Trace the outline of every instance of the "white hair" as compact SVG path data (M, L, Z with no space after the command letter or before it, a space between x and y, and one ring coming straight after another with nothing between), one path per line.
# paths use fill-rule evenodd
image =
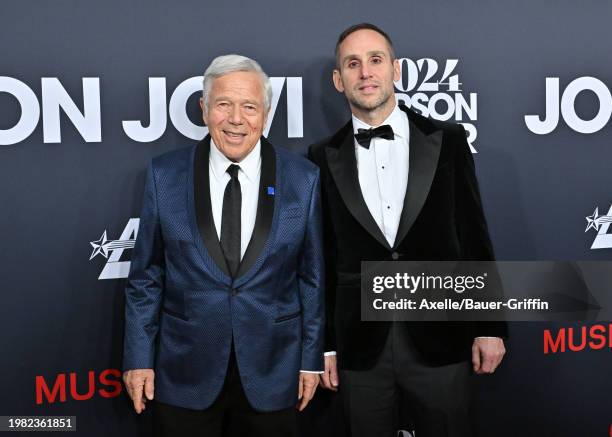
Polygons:
M270 108L272 99L272 88L269 78L258 63L254 60L244 56L232 54L215 57L204 73L203 78L203 87L202 96L205 108L208 109L208 98L214 79L230 73L242 71L247 72L254 72L260 75L263 90L265 111L268 112Z

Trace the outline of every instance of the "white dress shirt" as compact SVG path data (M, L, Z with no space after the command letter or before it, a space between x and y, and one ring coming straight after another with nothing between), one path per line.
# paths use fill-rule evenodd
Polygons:
M220 152L211 137L209 168L210 194L214 225L219 239L221 230L223 204L225 189L231 178L227 170L230 165L234 164L239 166L238 179L240 183L242 199L241 206L241 260L246 251L254 229L257 212L261 171L261 142L259 141L247 156L240 162L233 162ZM305 373L324 373L319 371L299 370Z
M394 133L394 140L389 140L378 137L372 138L369 149L367 149L354 140L359 182L364 199L369 211L383 233L390 246L394 245L401 216L408 179L409 163L409 124L407 116L396 104L392 112L380 125L391 125ZM358 133L358 129L368 129L378 127L368 125L353 115L352 118L354 133Z
M232 179L227 171L230 165L234 164L239 166L238 178L240 185L242 198L241 207L241 246L240 257L244 256L253 232L256 218L261 170L261 145L259 141L247 156L241 162L233 162L220 152L211 138L209 166L210 194L213 219L218 238L220 239L221 231L223 202L226 185Z

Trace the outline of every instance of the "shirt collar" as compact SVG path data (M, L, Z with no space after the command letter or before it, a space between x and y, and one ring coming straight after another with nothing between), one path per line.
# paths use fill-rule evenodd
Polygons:
M407 116L399 107L396 102L394 109L384 121L380 125L388 124L392 127L395 136L402 138L408 138L408 132L406 131L407 123ZM362 121L353 114L352 117L353 128L354 134L358 133L358 129L371 129L379 126L371 126Z
M211 137L210 158L210 163L213 174L216 179L220 179L226 172L228 167L233 164L238 165L243 174L247 177L249 181L253 182L257 176L261 166L261 142L259 139L255 146L243 160L237 163L232 161L219 151L212 138Z

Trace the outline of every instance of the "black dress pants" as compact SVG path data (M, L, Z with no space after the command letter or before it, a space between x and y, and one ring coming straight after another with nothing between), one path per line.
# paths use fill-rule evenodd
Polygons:
M371 369L364 371L341 370L339 390L344 404L345 415L353 437L396 437L400 416L405 409L400 410L400 397L414 422L414 429L417 437L472 437L469 419L469 407L471 372L471 366L467 361L438 367L427 366L422 362L404 326L394 323L390 329L386 344L376 365Z
M211 407L204 410L193 410L170 405L155 401L153 416L154 436L159 437L225 437L234 436L275 437L297 437L297 426L296 409L292 407L283 410L270 412L259 412L253 409L246 398L239 376L233 345L225 381L220 394Z

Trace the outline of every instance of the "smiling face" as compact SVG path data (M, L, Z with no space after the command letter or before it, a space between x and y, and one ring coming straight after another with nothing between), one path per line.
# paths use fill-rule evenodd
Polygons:
M380 119L381 123L390 114L395 105L394 84L400 77L400 70L398 61L394 59L389 46L385 38L377 32L369 29L362 29L352 33L345 38L338 48L337 60L338 66L333 73L333 81L337 90L344 93L354 115L366 122Z
M267 118L264 102L264 91L261 78L259 73L238 71L227 74L214 79L209 93L207 106L200 100L204 121L208 127L212 138L219 151L232 161L238 162L245 158L255 146L262 135Z

